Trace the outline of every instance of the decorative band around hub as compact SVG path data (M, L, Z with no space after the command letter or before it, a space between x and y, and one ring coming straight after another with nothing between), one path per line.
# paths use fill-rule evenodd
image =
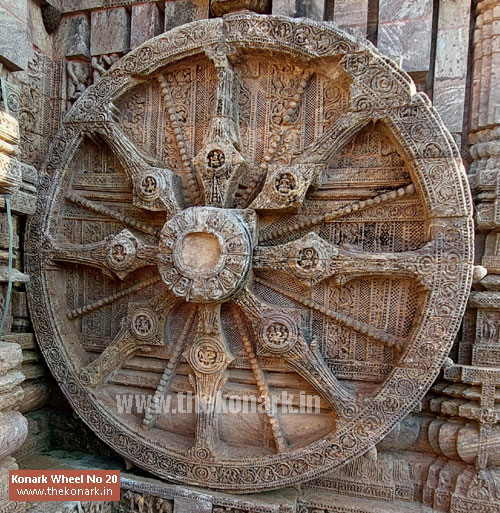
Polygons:
M158 267L163 280L177 296L191 302L219 302L227 299L239 291L247 278L251 263L252 245L249 228L241 217L233 211L211 207L192 207L181 212L166 223L161 231L158 260Z

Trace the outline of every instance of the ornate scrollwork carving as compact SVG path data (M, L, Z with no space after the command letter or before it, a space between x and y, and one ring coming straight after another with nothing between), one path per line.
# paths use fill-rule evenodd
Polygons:
M76 411L102 439L126 458L157 475L177 482L240 492L272 489L305 481L368 452L421 398L436 377L457 331L473 273L471 205L456 147L424 96L417 94L409 78L374 49L328 24L238 12L223 19L201 20L153 38L112 65L75 103L53 143L44 167L37 213L30 222L26 253L30 284L30 307L41 350ZM118 403L138 396L138 389L145 393L141 411L118 412ZM231 403L250 405L253 397L256 409L248 415L224 410ZM314 397L320 411L301 410L301 400Z

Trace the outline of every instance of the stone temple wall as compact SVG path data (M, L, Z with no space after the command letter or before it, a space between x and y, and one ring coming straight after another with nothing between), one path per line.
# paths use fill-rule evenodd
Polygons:
M346 513L435 511L500 513L500 213L500 1L492 0L438 0L273 0L267 13L330 22L368 40L409 74L420 91L427 93L456 142L466 166L473 199L476 234L475 279L462 325L446 366L422 402L376 448L343 467L296 488L244 497L166 484L156 479L127 475L122 482L123 491L121 504L82 504L85 510L101 511L117 508L127 512L283 512ZM0 0L0 312L3 316L8 285L9 222L4 194L10 196L13 242L12 292L0 343L0 511L22 511L33 506L7 502L7 471L19 465L29 468L61 464L57 459L64 449L65 465L80 465L79 455L68 463L68 453L77 450L112 458L119 458L99 440L72 413L45 364L34 335L27 304L23 252L26 218L35 212L38 177L50 145L66 113L87 88L98 80L116 61L147 40L184 23L211 17L209 0L139 1L127 0ZM76 504L52 505L54 511L74 511Z

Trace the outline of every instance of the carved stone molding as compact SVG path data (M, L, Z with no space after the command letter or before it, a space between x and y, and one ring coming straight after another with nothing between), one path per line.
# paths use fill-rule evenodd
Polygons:
M31 312L39 344L56 379L78 414L103 440L129 460L163 478L177 482L243 493L284 487L319 476L371 450L422 398L439 373L459 326L471 284L473 243L470 195L457 148L425 95L417 94L410 78L368 44L323 23L241 13L182 26L152 39L117 61L77 100L54 139L43 168L37 214L30 221L26 247ZM223 413L220 409L236 399L249 402L252 395L260 407L252 414ZM166 398L191 404L194 393L200 406L187 414L164 411ZM144 409L124 411L117 404L145 392ZM290 411L304 402L318 405L317 410Z

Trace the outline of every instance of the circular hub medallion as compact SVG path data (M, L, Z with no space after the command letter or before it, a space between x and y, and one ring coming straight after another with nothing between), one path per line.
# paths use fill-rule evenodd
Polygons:
M177 296L193 302L219 302L231 297L239 290L247 278L251 259L251 243L249 231L244 222L237 214L228 210L209 207L194 207L183 211L166 223L162 229L159 248L158 265L163 280Z

